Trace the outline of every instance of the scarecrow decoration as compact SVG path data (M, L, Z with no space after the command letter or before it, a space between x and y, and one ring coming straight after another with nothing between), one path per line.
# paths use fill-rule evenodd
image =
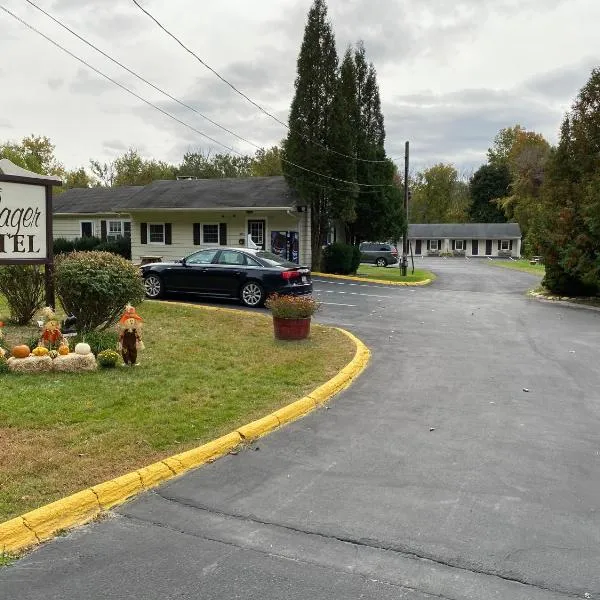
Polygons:
M120 319L118 324L119 334L119 351L121 352L125 365L135 365L137 361L137 352L144 349L141 333L143 320L136 312L135 308L131 305L127 305L125 311Z
M60 327L60 323L51 307L45 307L42 312L45 319L45 321L43 325L42 332L39 342L39 346L45 347L49 349L57 349L64 340Z

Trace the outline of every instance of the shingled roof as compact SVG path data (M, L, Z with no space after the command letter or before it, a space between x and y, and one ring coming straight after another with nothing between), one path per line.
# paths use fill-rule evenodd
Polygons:
M142 186L122 186L109 188L105 187L83 188L74 188L56 196L53 200L53 214L99 214L124 212L123 205L132 197L142 189Z
M54 214L97 214L109 212L130 212L148 210L248 208L246 209L275 208L290 208L295 207L297 196L282 176L269 177L233 178L186 180L159 180L145 186L129 186L109 188L83 188L71 189L56 197L54 201Z
M141 191L126 202L124 208L131 210L166 209L214 209L237 208L290 208L296 205L296 195L282 176L270 177L232 178L168 181L157 181L144 187Z
M409 224L408 238L413 239L509 239L521 238L521 231L518 223L467 223L463 224Z

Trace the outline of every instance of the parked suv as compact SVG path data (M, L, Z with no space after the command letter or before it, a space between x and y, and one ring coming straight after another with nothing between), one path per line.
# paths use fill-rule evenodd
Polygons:
M377 266L384 267L390 264L396 264L398 261L398 252L395 246L388 243L384 243L362 242L359 247L361 254L361 262L374 264Z

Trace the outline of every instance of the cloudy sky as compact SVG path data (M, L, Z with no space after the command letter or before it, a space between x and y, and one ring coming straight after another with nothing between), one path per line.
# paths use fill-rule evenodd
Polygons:
M518 123L543 134L554 143L562 117L594 66L600 66L600 1L588 0L328 0L329 11L340 53L352 42L364 40L368 56L377 68L386 125L388 155L402 157L405 139L410 141L414 169L444 161L453 163L465 174L485 161L485 153L498 129ZM69 168L87 166L90 158L108 161L134 146L145 156L179 163L186 150L224 150L103 79L0 10L0 141L19 139L31 133L49 136L56 146L57 157ZM138 0L206 62L245 93L284 121L293 94L296 60L311 0L221 0L214 2L187 0ZM276 144L287 134L285 129L237 95L155 26L130 0L35 0L36 4L125 65L220 124L262 147ZM0 0L0 4L103 72L196 129L241 152L254 152L254 148L221 130L147 86L83 44L23 0Z

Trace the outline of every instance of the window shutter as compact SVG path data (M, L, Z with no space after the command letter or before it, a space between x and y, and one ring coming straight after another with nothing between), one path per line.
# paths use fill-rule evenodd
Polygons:
M430 247L431 247L429 238L427 241L427 250L430 251Z
M147 244L147 223L141 223L140 226L140 240L141 244Z
M170 223L166 223L164 224L165 234L165 244L167 245L171 245L172 243L172 224Z
M219 239L220 245L225 246L227 245L227 224L225 223L220 223L219 226Z
M513 249L513 240L510 240L510 244L509 248L511 252Z
M200 229L200 223L193 223L193 244L195 245L199 245L201 244Z
M453 239L452 242L452 250L455 251L456 249L456 240Z
M498 251L502 250L501 249L501 242L499 239L497 243Z
M444 240L438 240L438 251L442 252L442 241Z
M463 240L463 250L467 251L466 250L467 246L467 240Z
M107 237L107 224L106 220L101 220L101 239L102 241L106 241Z

